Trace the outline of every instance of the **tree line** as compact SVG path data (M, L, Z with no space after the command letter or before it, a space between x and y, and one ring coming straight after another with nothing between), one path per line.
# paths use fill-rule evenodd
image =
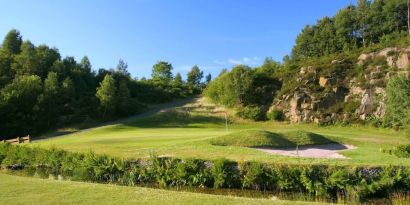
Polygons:
M128 71L128 66L125 61L119 60L117 67L108 69L101 68L97 71L93 70L89 59L85 55L79 62L73 57L69 56L62 58L57 48L51 48L46 45L35 46L29 41L24 41L18 30L13 29L7 33L0 48L0 139L19 135L36 134L60 126L87 121L95 121L108 120L141 112L149 104L165 102L177 98L182 98L199 94L206 84L203 80L203 73L198 66L194 66L187 76L187 80L183 81L179 72L174 77L172 64L161 60L153 66L151 79L133 79ZM206 81L210 82L211 76L206 75Z
M353 63L364 49L376 49L383 48L387 45L394 46L401 45L408 46L410 41L407 24L408 14L408 0L376 0L372 1L358 0L356 5L350 5L342 9L333 17L326 17L321 19L314 25L305 27L297 37L291 56L285 56L283 63L276 62L269 58L266 59L262 66L254 68L242 65L235 66L229 71L225 70L210 83L204 91L204 95L217 103L236 109L239 117L257 120L263 120L267 119L280 120L284 119L283 113L276 110L268 110L274 98L279 98L302 85L296 80L300 69L311 65L320 66L323 73L336 72L339 68L343 73L358 77L366 72L363 68ZM408 126L410 135L410 81L408 77L398 76L390 79L387 85L387 112L384 121L380 122L383 126L401 128ZM335 59L345 59L343 65L335 65L330 62ZM322 91L313 84L309 84L310 89L318 93Z
M356 49L370 46L382 42L390 41L391 39L406 35L408 35L408 0L358 0L356 5L350 5L338 11L336 15L332 17L325 17L321 19L314 25L307 25L301 32L296 39L296 43L292 51L292 59L296 59L300 60L305 58L318 57L335 53L348 52Z

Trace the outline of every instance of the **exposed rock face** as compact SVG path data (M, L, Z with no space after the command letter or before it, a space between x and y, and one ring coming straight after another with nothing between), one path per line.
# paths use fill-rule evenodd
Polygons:
M324 72L312 66L306 67L302 67L297 78L298 86L278 100L275 100L271 108L283 111L288 120L292 122L314 122L320 124L332 123L337 121L346 122L354 119L361 120L365 120L370 116L381 119L384 118L386 111L386 93L385 88L388 81L392 76L399 75L405 75L410 76L409 66L410 68L410 48L401 49L399 48L386 48L378 52L362 54L358 57L357 62L353 62L352 68L356 63L363 71L363 76L351 76L345 75L344 66L345 60L332 60L330 66L340 66L341 69L330 72L320 73Z
M376 100L374 95L372 94L370 90L366 90L363 95L361 101L360 107L358 108L357 113L360 117L360 119L365 120L366 116L371 113L374 108L375 100Z
M409 67L410 63L409 58L410 48L401 49L397 48L386 48L382 50L381 51L367 54L361 54L358 58L358 64L360 65L364 65L366 61L367 62L373 60L378 57L381 58L385 58L387 65L391 68L397 68L401 70L405 70Z
M402 53L396 62L396 64L397 68L402 69L403 69L403 70L408 68L410 63L409 60L409 54L407 53L403 53L403 55Z

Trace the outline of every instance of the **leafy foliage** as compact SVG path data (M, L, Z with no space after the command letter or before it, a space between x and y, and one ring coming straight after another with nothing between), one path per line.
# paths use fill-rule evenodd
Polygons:
M0 49L0 115L0 139L25 135L29 134L34 135L44 131L64 125L73 123L80 124L90 119L99 120L106 120L134 114L140 112L147 106L143 105L168 101L174 98L187 97L192 93L189 89L187 84L182 81L176 84L170 83L172 79L172 65L166 62L160 62L153 67L153 79L147 80L140 80L132 79L126 63L120 59L116 69L99 69L98 72L93 71L91 63L87 56L83 57L79 63L75 58L69 56L62 58L58 50L44 45L36 46L29 41L23 41L20 33L16 30L11 30L6 36Z
M393 126L408 126L410 123L410 78L402 76L396 76L389 80L386 91L387 93L387 114L386 121L393 124Z
M285 116L282 111L276 110L277 109L274 109L270 110L267 114L267 118L270 120L280 121L284 121L285 120Z
M267 105L271 103L276 92L280 88L281 84L277 79L273 77L271 73L273 72L268 65L257 69L251 69L250 67L242 65L237 65L229 72L222 72L217 78L210 82L206 89L204 91L204 95L217 103L231 107L237 107L239 110L238 114L242 117L249 119L260 120L265 119L264 112L258 107L265 105Z
M316 24L307 26L303 29L296 39L296 43L292 51L292 56L293 60L299 60L314 57L318 57L341 52L339 51L349 52L355 49L366 47L379 43L385 40L387 35L395 33L407 32L407 0L377 0L373 1L363 0L358 0L356 5L350 5L342 9L333 17L325 17L319 20Z
M331 200L343 201L347 203L359 203L374 197L387 196L392 193L407 191L410 187L410 168L401 166L391 167L360 167L321 165L294 165L268 164L257 162L248 162L238 163L224 159L209 161L197 159L177 159L152 155L150 159L129 160L116 158L105 155L100 155L93 153L73 153L57 149L46 149L24 146L15 146L8 144L0 144L0 165L7 169L23 169L29 174L47 178L51 175L55 176L60 175L66 179L104 183L111 183L132 186L139 184L156 184L160 186L175 187L188 186L226 188L241 188L268 191L281 191L297 193L301 193L315 197L324 197Z

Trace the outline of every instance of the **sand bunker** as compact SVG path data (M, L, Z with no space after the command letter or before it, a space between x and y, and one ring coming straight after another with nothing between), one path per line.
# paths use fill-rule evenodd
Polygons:
M296 157L315 158L326 158L345 159L346 157L338 153L339 151L355 149L355 147L350 145L334 144L327 144L323 145L302 146L297 150L296 151L296 147L292 148L257 148L257 150L273 154Z

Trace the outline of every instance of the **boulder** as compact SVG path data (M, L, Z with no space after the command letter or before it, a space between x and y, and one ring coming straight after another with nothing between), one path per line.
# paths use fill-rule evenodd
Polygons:
M409 55L406 51L406 53L402 53L398 59L397 58L396 66L397 68L405 70L406 69L409 67Z
M373 93L369 90L370 89L366 90L362 97L361 103L357 111L357 114L361 116L359 117L363 120L365 120L366 116L369 114L371 114L374 108L374 105L376 101L376 99Z
M374 111L374 114L378 119L383 119L386 113L386 105L382 100L379 104L378 108L377 106L375 113Z
M311 109L311 104L309 103L302 103L301 105L301 109Z
M324 87L332 85L335 83L333 78L321 76L319 79L319 85L322 87Z
M299 74L300 73L302 75L306 74L307 72L307 67L301 67L300 70Z
M359 62L360 61L364 61L368 60L373 57L374 54L373 53L367 54L364 53L362 54L358 57Z
M314 117L313 122L317 124L326 124L331 122L332 120L331 116L321 115L318 117Z
M387 58L388 56L392 56L399 51L399 49L394 47L390 47L386 48L378 52L377 55L378 56L386 57Z

